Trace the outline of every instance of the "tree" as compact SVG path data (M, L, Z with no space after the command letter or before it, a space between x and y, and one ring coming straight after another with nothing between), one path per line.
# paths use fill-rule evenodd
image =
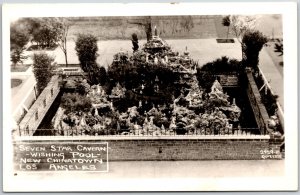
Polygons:
M141 17L141 19L136 21L137 22L130 22L131 24L135 24L139 26L142 26L144 29L146 34L147 40L147 41L151 40L152 36L152 20L151 16L144 16L146 17Z
M11 63L12 61L13 65L16 65L18 63L22 63L24 59L28 59L26 58L28 57L23 55L23 51L25 50L24 46L23 48L16 48L12 50L11 51L10 56L11 54Z
M90 72L93 67L92 67L96 62L96 60L98 56L97 52L98 50L97 42L97 38L94 36L90 34L79 34L77 39L76 42L75 50L76 50L80 63L82 69L86 72Z
M133 33L132 36L132 40L133 48L132 46L133 52L137 51L139 47L138 42L138 38L136 33Z
M60 24L61 24L60 28L61 30L59 35L59 39L58 43L65 56L66 67L68 66L67 53L67 38L69 29L71 24L67 19L64 18L60 20Z
M27 22L29 26L29 31L32 37L31 42L36 42L37 45L42 48L52 48L56 46L59 41L61 35L63 30L62 25L58 18L30 18L25 20L25 22Z
M52 76L52 72L54 64L54 58L49 56L44 52L40 52L42 53L34 53L33 58L33 70L37 83L37 89L39 95L47 85L50 80Z
M15 66L18 62L22 63L23 60L27 58L27 57L23 55L23 53L26 48L27 47L25 47L28 42L30 37L29 36L27 32L22 30L23 29L18 28L18 24L14 23L16 24L11 24L10 29L10 42L11 60Z
M147 42L148 41L152 39L152 23L151 16L147 16L145 20L145 25L144 25L147 38Z
M107 75L106 70L102 65L99 70L99 82L102 86L105 85L107 79Z
M242 40L245 34L246 33L253 30L256 26L257 21L257 17L255 16L249 16L235 15L231 15L230 17L230 21L232 28L232 30L235 34L238 41L240 42L242 51L242 56L243 62L246 62L246 55L245 53L246 47Z
M249 66L255 69L257 68L259 60L259 53L264 45L267 43L268 39L267 37L260 32L258 31L249 31L245 33L243 37L242 42L245 46L245 54L246 56L244 63L247 66Z
M258 18L254 16L247 16L235 15L231 15L230 18L230 23L232 27L232 29L236 36L239 42L242 43L242 39L245 33L252 30L256 27L257 20Z
M230 16L226 16L224 17L223 17L222 21L222 25L227 27L227 38L225 39L228 39L229 32L229 28L231 23L230 18Z

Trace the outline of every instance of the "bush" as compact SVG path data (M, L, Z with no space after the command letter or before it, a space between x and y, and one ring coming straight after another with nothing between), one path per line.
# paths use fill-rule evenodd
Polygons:
M92 106L91 101L88 97L81 95L77 93L66 93L62 96L61 101L61 107L65 109L65 114L74 113L79 111L88 112Z
M212 62L205 64L200 68L199 67L199 71L204 71L211 72L217 74L228 74L234 72L241 72L242 70L241 62L235 59L229 59L229 58L225 56L221 56L223 57L217 59Z
M39 95L47 85L51 79L52 75L52 72L54 64L54 58L53 58L49 56L44 52L40 53L35 53L33 56L33 70L35 77L37 81L37 88Z
M137 34L133 33L132 36L132 40L133 48L132 46L133 52L136 52L137 51L139 47L138 43L138 39Z
M237 74L239 75L243 73L243 69L242 64L241 62L235 59L229 59L228 57L224 56L222 57L217 59L211 62L205 64L201 67L197 69L197 78L200 86L207 90L208 93L210 89L210 88L215 80L216 79L216 75L221 74Z
M242 39L242 44L244 45L243 50L245 57L243 60L243 64L246 66L252 67L255 71L256 70L258 65L259 59L259 53L263 46L267 43L268 39L267 37L260 32L258 31L249 31L245 33Z
M90 34L84 35L86 34L79 34L77 39L76 42L75 50L76 50L78 57L82 70L86 72L90 72L94 70L94 67L93 67L96 63L97 56L98 56L97 52L98 50L97 41L98 41L96 37Z

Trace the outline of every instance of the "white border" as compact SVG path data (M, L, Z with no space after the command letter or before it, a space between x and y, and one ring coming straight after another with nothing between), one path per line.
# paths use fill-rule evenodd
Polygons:
M28 190L33 191L38 190L61 191L70 190L74 191L107 190L129 190L133 191L138 190L150 190L154 191L163 190L220 190L224 191L233 190L296 190L298 187L298 179L297 175L298 171L298 151L297 95L297 2L277 2L231 3L180 3L170 4L166 3L140 4L34 4L26 4L4 5L2 22L3 26L3 90L4 94L3 101L4 118L3 139L4 148L3 155L5 160L3 164L4 188L5 191L17 190ZM9 43L9 21L17 17L24 16L32 17L51 16L97 16L122 15L126 16L131 15L226 15L229 14L283 14L284 56L284 96L286 143L285 176L276 178L249 178L245 177L241 178L221 178L207 179L203 178L195 179L188 179L178 178L171 178L167 179L157 178L125 180L118 178L111 180L92 180L88 178L72 181L72 188L68 185L59 185L49 177L41 179L37 178L31 181L16 182L15 178L11 175L11 165L9 159L12 159L12 155L10 125L10 96ZM36 189L27 189L26 182L36 182ZM98 185L100 181L102 185Z

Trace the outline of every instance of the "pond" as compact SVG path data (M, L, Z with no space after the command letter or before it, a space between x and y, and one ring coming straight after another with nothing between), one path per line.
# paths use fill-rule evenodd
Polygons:
M245 89L239 87L231 88L223 88L216 76L212 84L206 80L197 78L197 69L198 63L191 59L187 50L181 55L175 51L162 39L155 34L144 46L143 50L134 52L132 56L122 51L114 55L113 62L107 71L100 76L90 75L86 77L63 78L61 85L63 90L38 129L55 129L51 130L38 132L56 135L140 135L231 135L239 131L255 134L259 133ZM204 82L210 85L203 88Z
M236 103L236 104L241 110L241 114L239 118L239 124L244 133L246 132L252 134L260 134L260 132L256 123L254 115L249 101L245 90L240 87L227 87L229 88L224 88L224 92L229 95L229 102L232 102L234 98ZM57 130L53 130L53 119L57 113L60 106L62 97L65 92L61 91L50 108L46 116L42 121L38 129L34 135L36 136L39 135L39 136L44 135L57 135ZM110 134L108 131L113 131L111 130L107 130L107 133L103 133L103 135ZM116 127L112 134L115 134L118 127ZM93 111L92 114L96 114ZM93 135L95 135L94 132Z

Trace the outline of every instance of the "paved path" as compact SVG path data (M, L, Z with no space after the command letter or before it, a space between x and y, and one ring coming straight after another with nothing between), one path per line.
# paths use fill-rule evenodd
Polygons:
M260 186L268 186L260 182L257 185L258 180L264 179L269 180L273 178L284 176L284 160L250 160L245 161L237 160L232 161L222 160L217 161L151 161L109 162L109 173L99 173L93 172L89 173L75 172L68 172L64 173L60 172L32 173L19 173L14 178L13 186L18 186L22 184L23 188L31 191L35 188L41 188L45 191L58 190L62 188L68 189L74 191L81 190L165 190L197 190L202 189L215 190L219 187L229 190L238 190L246 186L251 190ZM74 185L78 183L81 185Z
M215 39L181 39L177 40L166 40L168 44L172 47L173 51L177 51L182 55L187 45L191 58L199 62L199 65L203 65L203 64L224 56L227 56L232 58L241 59L241 54L240 43L236 41L235 43L228 43L218 44ZM97 59L98 64L106 67L111 64L113 59L113 55L120 51L121 49L126 52L127 50L130 56L132 54L132 44L130 40L111 40L107 41L98 41L98 46L99 50L98 52L99 56ZM68 64L79 64L78 58L75 49L75 42L70 40L67 44L68 50ZM46 51L50 55L55 56L55 59L58 64L65 64L65 60L64 55L60 48L57 48L53 51ZM140 50L146 41L141 39L139 42ZM31 64L32 62L31 58L29 58L23 63L27 64ZM34 53L31 51L26 51L25 55L31 55Z
M18 112L18 110L22 104L26 101L26 99L32 92L34 85L35 87L36 82L35 78L33 74L26 74L22 75L17 73L12 73L11 76L11 78L18 78L22 79L24 83L17 87L12 89L11 91L11 95L12 99L11 101L12 103L11 105L12 111L13 116L15 112Z
M259 66L265 76L269 82L270 85L274 93L279 96L278 99L280 105L283 110L284 110L284 90L283 86L284 82L283 74L281 74L279 70L274 63L274 62L264 47L260 53L259 60Z

